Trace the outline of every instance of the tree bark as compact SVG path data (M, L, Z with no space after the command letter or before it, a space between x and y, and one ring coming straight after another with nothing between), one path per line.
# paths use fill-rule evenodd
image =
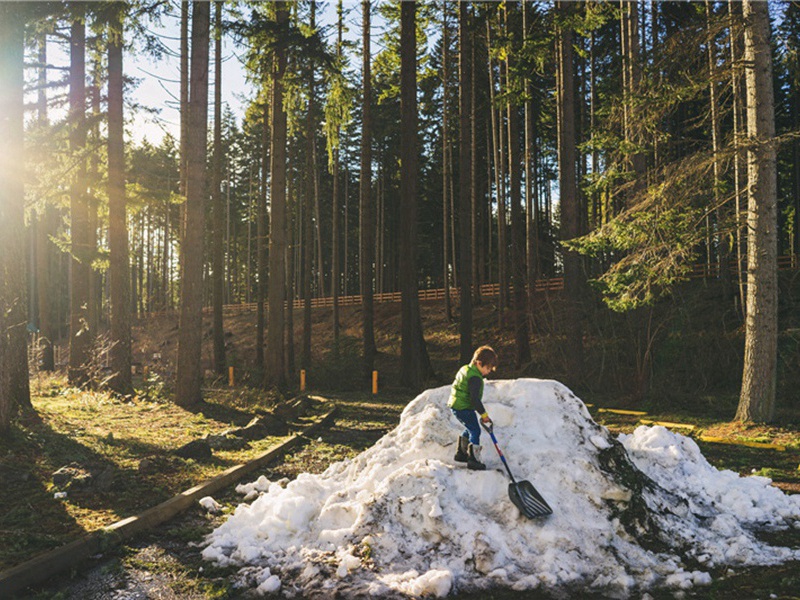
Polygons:
M372 111L370 37L370 0L362 0L362 117L359 208L360 216L360 249L359 253L360 289L362 299L363 321L362 329L364 377L368 379L373 371L375 356L377 351L374 334L374 313L373 290L375 248L374 215L372 192Z
M418 190L417 128L418 124L416 95L417 91L416 70L416 2L408 1L401 4L401 40L400 44L401 66L401 162L400 189L401 205L399 250L400 254L401 318L401 351L400 384L415 390L421 390L425 379L433 373L423 334L419 302L417 246Z
M574 85L572 31L564 23L568 18L571 10L570 3L563 0L558 0L557 5L558 14L561 18L557 41L559 78L558 93L559 119L558 135L559 143L559 181L561 212L561 240L574 239L580 235L580 216L576 174L575 94ZM581 303L583 271L581 258L576 252L563 249L565 298L566 302L565 325L567 368L569 376L572 380L579 380L583 371L583 350L581 325L579 316Z
M774 101L768 6L766 2L744 0L743 9L745 24L745 75L747 95L748 171L748 206L747 301L745 331L745 348L742 385L736 417L737 421L769 422L774 418L777 364L777 190Z
M90 359L94 331L89 330L90 318L89 312L90 268L91 253L88 246L89 236L88 232L89 222L87 193L85 148L87 135L85 114L86 106L85 70L85 4L75 2L70 41L70 87L69 94L70 128L69 140L72 159L77 162L70 186L70 208L71 222L70 231L72 247L70 298L70 345L69 380L72 385L81 386L88 384L86 366Z
M283 387L286 382L286 367L284 342L285 262L286 238L286 166L287 118L283 103L284 85L283 79L287 64L287 49L284 41L279 41L275 53L275 66L272 84L273 88L271 173L271 185L269 259L267 346L271 356L269 360L265 361L264 384L268 387L274 386ZM288 5L279 1L275 6L277 24L282 27L288 20Z
M262 173L260 191L257 210L257 232L256 236L257 276L256 300L257 304L256 349L256 368L264 370L264 333L266 328L265 311L265 302L267 289L268 271L267 236L269 226L266 207L270 153L269 149L271 137L270 122L270 111L265 100L263 117L261 168Z
M58 335L54 310L57 303L53 280L55 275L53 250L54 246L51 242L51 236L55 236L57 225L56 208L47 203L39 217L36 230L36 274L37 286L39 343L41 354L41 371L55 371L54 343ZM47 54L46 50L47 34L41 33L38 57L39 63L37 87L38 87L37 116L40 127L45 128L48 122L47 89Z
M523 215L521 193L521 162L519 107L509 101L507 106L508 120L509 165L512 253L512 274L514 311L513 316L515 347L515 365L518 368L531 362L531 356L528 323L528 296L525 284L527 270L526 264L525 221ZM509 76L514 66L512 50L507 61L507 69ZM515 29L513 23L509 23L509 29ZM511 35L518 35L518 31L510 31ZM512 13L509 20L513 19L516 15ZM518 3L512 3L513 7Z
M203 276L204 255L203 246L205 211L204 207L207 190L206 142L207 138L210 2L194 2L192 8L191 68L187 149L188 155L187 171L186 226L182 248L183 275L181 285L181 300L176 387L176 403L182 406L192 406L202 401L201 385L203 376L201 360L202 334Z
M225 204L221 191L223 151L221 125L222 49L222 1L215 4L215 21L214 25L215 47L214 125L211 194L212 198L213 238L212 272L213 312L212 325L214 370L218 376L226 376L226 359L223 316L224 290L224 250ZM226 185L230 186L230 174Z
M474 350L472 336L473 332L472 255L471 241L472 237L472 179L471 175L472 159L472 139L470 135L470 120L472 109L471 82L474 75L472 60L472 34L470 30L469 8L466 2L459 2L459 130L459 215L459 257L460 313L459 329L460 337L460 363L470 362Z
M129 259L126 198L125 191L124 123L123 116L123 40L124 8L108 23L108 184L109 222L111 329L110 365L113 373L110 385L117 393L127 395L133 391L131 379L131 341Z
M23 100L24 72L24 6L11 2L0 5L0 234L0 330L0 433L8 430L11 418L18 407L31 409L27 354L27 252L24 219L24 104Z
M448 7L447 1L443 0L442 5L442 136L442 236L442 271L445 306L445 315L448 322L452 322L452 311L450 293L450 255L448 250L450 242L450 215L449 206L450 202L449 193L451 185L449 163L448 108L449 82L449 64L450 57L447 15Z

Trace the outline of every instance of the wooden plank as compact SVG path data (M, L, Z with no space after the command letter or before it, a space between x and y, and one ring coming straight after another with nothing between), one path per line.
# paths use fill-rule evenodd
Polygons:
M761 449L770 449L782 452L786 451L786 447L783 445L748 441L742 440L735 440L711 436L701 435L697 439L704 442L725 444L732 445L737 445Z
M597 412L607 412L616 414L627 415L640 416L648 414L644 411L627 410L619 409L604 408L600 408Z
M664 421L655 421L651 420L641 419L639 422L645 425L657 425L669 428L679 428L691 430L695 430L696 426L691 424L687 424Z

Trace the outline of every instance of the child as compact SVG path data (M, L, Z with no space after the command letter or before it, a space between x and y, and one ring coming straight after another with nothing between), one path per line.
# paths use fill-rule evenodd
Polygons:
M456 418L467 428L458 438L458 449L453 460L460 462L466 462L468 468L475 470L485 470L485 464L480 462L480 440L481 430L476 413L480 415L481 422L485 424L492 423L482 403L484 377L496 369L498 358L494 350L488 346L482 346L475 351L470 365L464 365L458 372L452 385L452 389L448 404Z

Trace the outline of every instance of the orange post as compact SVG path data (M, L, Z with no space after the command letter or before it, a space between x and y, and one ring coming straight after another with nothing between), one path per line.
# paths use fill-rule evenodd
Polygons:
M306 372L304 369L300 371L300 390L301 392L305 391L306 387Z
M379 371L375 370L372 373L372 394L374 395L378 393L378 372Z
M234 371L234 367L233 366L229 366L228 372L229 378L229 387L233 387L235 383Z

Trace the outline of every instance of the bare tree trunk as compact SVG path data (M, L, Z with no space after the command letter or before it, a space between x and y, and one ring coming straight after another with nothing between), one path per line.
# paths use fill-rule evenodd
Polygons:
M745 331L745 349L742 386L736 417L738 421L770 421L774 418L777 368L777 316L777 188L774 101L768 6L766 2L744 0L743 9L745 24L745 74L747 94L748 170L748 258L747 303Z
M495 107L495 78L491 57L489 57L488 63L490 107L495 186L498 210L497 230L498 229L497 241L498 257L497 255L499 289L498 302L498 313L500 324L502 328L507 285L506 276L505 245L505 195L503 181L503 165L501 125L502 120ZM487 38L487 49L491 47L491 35L490 24L488 20L486 24Z
M271 173L271 200L269 256L268 316L267 329L267 346L271 354L269 361L265 361L264 384L268 387L274 386L283 387L286 382L286 367L284 341L285 264L286 236L286 164L287 116L283 105L284 81L287 63L287 51L284 41L279 41L275 53L275 66L272 84L273 88ZM288 5L279 2L275 5L277 24L282 27L288 20Z
M218 376L224 376L226 372L226 359L223 317L224 289L224 243L225 209L224 200L221 192L222 170L221 97L222 75L222 1L215 3L215 21L214 26L215 48L214 122L214 130L211 191L213 227L212 232L212 253L213 327L213 359L214 369ZM230 186L230 174L226 185Z
M448 123L448 96L449 88L448 84L449 42L447 16L448 6L446 0L442 2L442 46L443 50L442 61L442 167L443 174L442 187L442 205L443 215L442 248L443 282L445 306L445 315L448 322L452 322L452 311L450 293L450 263L448 250L450 241L449 191L450 187Z
M507 106L508 122L510 193L512 252L512 273L514 310L513 315L515 346L515 365L518 368L531 362L531 356L528 323L528 294L525 286L526 272L526 260L525 225L521 203L521 163L519 107L509 102ZM509 75L514 67L512 50L507 59L506 66ZM516 2L511 5L522 9ZM514 26L510 22L509 29Z
M256 243L257 265L257 274L258 278L256 294L257 300L256 355L256 368L263 370L264 366L264 335L266 326L265 315L265 304L268 274L267 238L268 228L268 219L266 207L267 203L267 187L270 158L269 150L271 137L269 108L265 102L263 118L261 168L262 172L260 192L257 211L257 238Z
M373 289L375 245L374 226L374 215L372 193L372 131L371 104L372 100L371 85L370 26L370 0L362 0L362 83L363 87L362 106L362 121L360 179L360 199L359 203L360 221L360 286L363 310L363 354L365 377L369 378L374 367L376 348L374 334L374 316Z
M740 47L739 38L740 24L734 14L735 7L740 3L729 0L728 4L729 18L729 42L731 63L733 67L731 71L731 85L733 101L732 112L734 147L734 155L733 159L734 173L733 177L735 201L734 205L736 230L735 235L737 269L736 270L741 313L745 315L747 303L744 267L745 253L743 232L742 181L744 172L741 149L742 143L742 126L743 103L741 83L742 76L740 64Z
M534 114L530 78L525 78L524 126L525 132L525 155L524 159L525 177L526 231L526 248L527 282L530 299L534 293L536 280L540 272L538 252L538 201L536 195L534 176L535 146L536 142L534 123ZM528 35L529 2L522 2L523 26L523 43Z
M575 168L576 162L575 109L572 32L567 26L559 29L557 41L558 51L559 86L557 92L560 111L559 126L559 179L561 206L561 239L567 241L580 235L580 220L578 194ZM565 324L567 368L570 378L580 379L583 369L583 351L581 325L579 317L579 308L581 301L583 272L581 259L577 253L563 249L566 310ZM557 8L566 22L571 10L570 3L560 0L557 3Z
M309 368L311 363L312 313L311 301L312 297L312 280L314 245L313 223L312 214L314 199L313 171L314 163L312 147L314 143L314 133L311 124L311 115L310 110L312 103L309 98L309 114L306 120L306 158L307 164L301 221L303 229L301 249L302 257L300 270L302 278L302 294L304 303L303 318L303 338L301 364L303 368ZM310 81L313 77L313 71L309 69L307 75L311 87Z
M27 258L24 213L25 200L22 174L24 170L24 8L16 3L6 3L0 7L0 433L8 430L11 418L18 407L31 410L26 340L27 336Z
M89 330L96 334L99 330L100 320L100 307L102 303L102 274L94 268L94 261L97 256L99 219L98 215L99 203L98 193L100 184L100 158L98 152L90 152L89 157L89 171L87 181L88 187L87 200L88 214L87 239L87 249L90 254L89 263L89 285L88 302ZM94 61L93 84L88 89L89 101L91 108L92 125L89 140L89 148L98 147L100 139L100 94L101 76L100 72L102 60L98 54Z
M58 335L55 325L54 306L53 298L58 298L53 286L55 273L53 266L53 247L50 236L55 236L57 225L56 209L48 203L40 215L36 232L36 269L38 304L38 323L41 354L41 370L46 371L53 371L55 367L54 344ZM39 42L38 60L39 64L37 85L38 89L37 111L40 126L45 127L48 121L47 106L47 70L46 33L42 33Z
M401 384L415 390L421 390L426 378L433 373L423 334L420 311L417 266L417 229L418 205L417 192L418 168L416 78L416 2L408 1L401 5L401 168L400 191L401 203L399 253L404 258L400 263L400 281L402 301L401 314L401 353L400 380Z
M109 384L117 393L127 395L133 391L131 379L131 340L128 229L125 187L124 127L123 112L123 38L124 8L108 23L108 181L109 221L111 329L110 365L114 375Z
M471 179L472 156L471 136L469 136L472 98L470 91L471 81L474 76L472 60L472 35L470 29L469 9L467 3L459 1L459 133L459 256L460 314L459 328L460 336L460 359L462 363L469 362L474 351L473 340L472 254L470 250L472 234L472 221L471 217L472 199Z
M482 218L486 211L487 206L485 202L486 194L479 193L478 182L479 165L478 146L478 129L477 74L479 70L477 66L476 37L474 22L468 12L469 29L468 33L470 37L469 48L470 52L469 61L470 69L469 90L470 164L470 231L471 239L470 258L471 278L469 282L472 289L472 302L473 306L482 304L481 285L485 279L482 271L484 263L481 253L485 252L485 245L481 242L480 237Z
M93 337L95 332L90 330L89 302L91 253L88 244L89 239L88 230L89 224L86 179L87 175L85 153L87 131L85 115L86 103L85 74L85 28L84 19L85 5L76 2L71 30L70 53L70 149L77 164L70 187L71 238L72 244L71 279L70 343L69 380L72 385L82 386L87 383L86 366L90 358Z
M188 129L189 113L189 60L190 56L189 37L190 2L186 0L181 0L180 57L180 144L179 148L180 168L179 193L183 198L179 208L180 213L179 222L179 244L183 244L185 230L187 185L188 173L187 167L188 163L188 143L189 133ZM178 260L182 261L183 255L182 251ZM182 262L181 263L180 272L182 278Z
M182 250L183 275L181 285L181 301L175 402L182 406L192 406L202 401L201 385L203 376L201 360L204 252L203 247L205 211L204 206L207 189L206 145L208 122L208 87L210 3L196 1L193 5L192 19L191 70L187 150L188 154L187 174L186 227Z

